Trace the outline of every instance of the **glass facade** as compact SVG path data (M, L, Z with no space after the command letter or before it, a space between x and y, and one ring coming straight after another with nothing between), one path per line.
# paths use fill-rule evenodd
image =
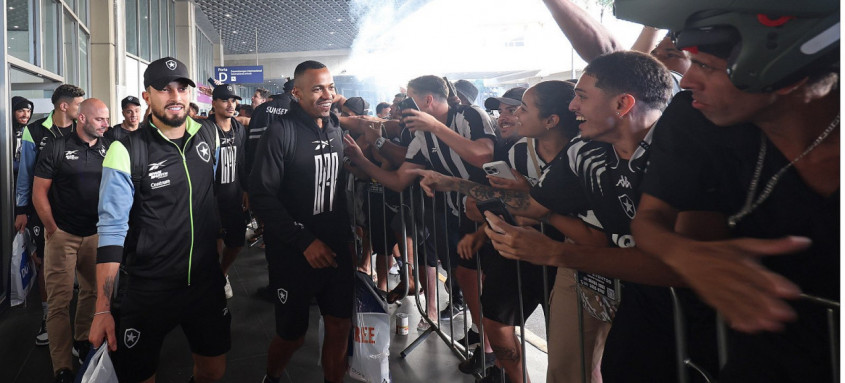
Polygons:
M8 37L8 44L7 49L9 54L15 57L34 65L36 64L35 57L35 40L34 5L32 0L7 0L7 20L6 24Z
M153 61L160 58L175 55L175 24L174 20L175 4L173 0L126 0L126 49L127 53L147 62Z
M196 78L199 82L206 83L206 79L213 77L213 45L210 39L198 28L196 30L196 56L197 60L196 65Z

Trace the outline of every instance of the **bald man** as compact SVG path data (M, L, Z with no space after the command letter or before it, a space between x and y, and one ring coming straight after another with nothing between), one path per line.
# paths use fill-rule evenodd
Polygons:
M48 304L47 327L50 338L49 346L56 382L73 382L72 348L76 349L80 358L84 358L88 351L88 335L94 312L96 296L95 281L95 267L97 247L98 195L103 160L111 140L102 136L109 127L109 111L107 106L98 99L91 98L81 102L78 120L78 128L71 134L53 139L48 141L35 167L32 199L37 213L44 224L45 237L44 268ZM75 274L79 282L79 294L77 303L74 332L70 329L69 306L72 299Z

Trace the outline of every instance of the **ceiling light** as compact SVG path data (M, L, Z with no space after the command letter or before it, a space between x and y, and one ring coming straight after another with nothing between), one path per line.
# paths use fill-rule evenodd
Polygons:
M16 25L12 27L16 29L20 27Z
M341 22L344 20L342 18L338 18L337 20L336 18L336 21Z
M9 6L8 8L9 10L13 10L16 9L12 6Z
M225 17L231 18L233 16L231 14L227 13L226 12Z
M236 31L231 32L234 34L237 34L239 32L235 30Z
M328 33L331 33L329 34L333 35L337 32L332 31Z

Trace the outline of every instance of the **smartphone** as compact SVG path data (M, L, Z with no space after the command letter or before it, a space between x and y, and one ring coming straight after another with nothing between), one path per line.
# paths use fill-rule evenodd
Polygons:
M482 167L486 174L496 177L512 180L516 180L512 172L510 166L506 162L502 161L496 161L483 164Z
M407 109L413 109L418 111L420 110L416 103L415 102L411 97L407 97L406 99L397 104L398 109L401 111Z
M453 83L449 81L447 77L443 77L448 86L448 90L449 92L448 96L449 98L453 97L457 97L458 95Z
M507 209L506 206L502 200L498 198L483 201L479 201L476 205L480 212L484 215L484 212L489 211L496 215L501 217L507 223L511 225L516 226L516 221ZM492 230L492 228L490 224L485 215L485 220Z

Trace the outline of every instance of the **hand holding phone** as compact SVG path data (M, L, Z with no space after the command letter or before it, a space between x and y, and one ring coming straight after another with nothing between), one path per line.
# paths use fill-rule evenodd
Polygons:
M483 164L482 167L486 174L496 177L503 178L516 181L510 167L506 162L502 161L496 161Z
M498 198L490 200L482 201L477 202L477 207L481 212L484 216L484 212L489 211L494 214L501 217L507 223L513 226L517 226L516 222L514 218L507 209L506 205L504 203L501 199ZM495 230L490 224L485 215L485 220L490 228Z

